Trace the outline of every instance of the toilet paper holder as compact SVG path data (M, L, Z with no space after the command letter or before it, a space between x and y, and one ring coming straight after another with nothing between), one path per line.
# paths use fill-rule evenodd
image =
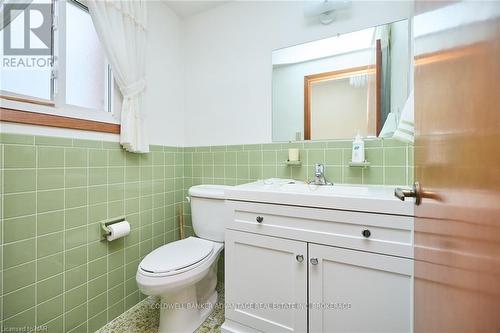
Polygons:
M126 220L126 218L125 216L121 216L116 218L115 218L105 221L100 222L101 240L106 240L106 237L110 235L111 233L110 228L109 230L108 226L116 223L121 222Z

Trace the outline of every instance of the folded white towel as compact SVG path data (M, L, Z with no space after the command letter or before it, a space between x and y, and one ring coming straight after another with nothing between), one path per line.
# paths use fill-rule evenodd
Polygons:
M383 127L379 135L379 137L384 138L388 138L393 137L394 134L398 126L397 117L397 116L394 112L390 112L388 115Z
M409 95L407 100L401 113L399 122L398 127L393 136L394 139L405 142L410 143L414 143L415 130L414 125L414 94L413 89Z

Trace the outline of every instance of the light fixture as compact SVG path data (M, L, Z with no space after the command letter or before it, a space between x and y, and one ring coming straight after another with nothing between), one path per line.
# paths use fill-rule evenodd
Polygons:
M305 3L304 8L304 17L318 17L320 22L325 25L333 22L335 18L335 11L350 8L353 1L349 0L324 0L320 1L309 1Z
M335 17L335 13L332 9L332 11L325 12L320 14L319 16L319 20L322 24L327 25L333 22Z

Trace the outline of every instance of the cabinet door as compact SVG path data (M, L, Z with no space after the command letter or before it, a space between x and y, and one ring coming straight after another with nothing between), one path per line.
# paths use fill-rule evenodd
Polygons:
M307 326L307 254L307 243L230 230L226 230L225 250L225 288L227 308L225 314L227 318L260 331L276 333L283 332L307 332ZM289 306L295 304L299 306L295 308Z
M309 244L309 298L310 302L309 317L310 333L323 332L410 332L412 325L412 273L413 267L412 260L408 259L320 245Z

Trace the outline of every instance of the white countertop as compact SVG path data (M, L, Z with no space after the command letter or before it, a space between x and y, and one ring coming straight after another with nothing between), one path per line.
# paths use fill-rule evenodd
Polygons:
M336 184L332 186L323 186L311 185L298 181L279 179L268 179L226 188L225 191L225 196L227 200L234 200L311 207L367 212L414 216L414 199L408 198L403 202L394 196L394 189L398 186L368 185L356 185Z

